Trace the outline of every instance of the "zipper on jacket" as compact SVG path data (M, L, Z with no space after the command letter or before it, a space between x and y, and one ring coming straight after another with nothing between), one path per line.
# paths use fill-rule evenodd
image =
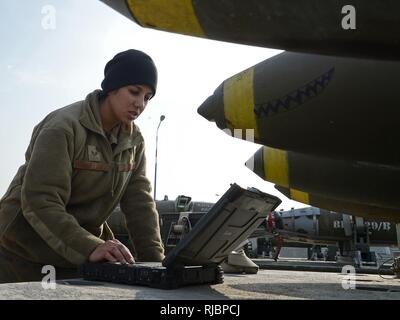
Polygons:
M111 167L112 181L110 193L111 193L111 197L114 197L114 193L115 175L115 167L116 165L114 159L113 150L109 140L108 139L105 134L106 133L101 134L101 135L105 141L105 145L106 143L108 150L109 148L109 153L111 156Z
M118 176L119 172L119 164L121 163L122 157L122 152L120 152L118 162L113 161L112 170L112 181L111 192L111 196L114 197L115 190L116 186L115 185L115 179L117 174Z
M113 163L111 167L112 167L112 178L111 193L111 197L114 197L114 191L115 175L115 166L116 164L113 160Z

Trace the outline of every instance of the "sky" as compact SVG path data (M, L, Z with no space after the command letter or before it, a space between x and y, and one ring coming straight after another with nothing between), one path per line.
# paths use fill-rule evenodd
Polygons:
M24 163L24 154L29 143L34 126L52 111L85 98L88 93L100 88L105 64L118 52L132 48L144 51L151 56L157 65L159 78L156 96L152 99L144 112L135 123L140 127L146 143L147 171L150 180L154 186L154 176L156 131L161 115L165 115L165 120L160 124L158 136L157 201L166 195L173 200L179 195L191 196L194 201L216 202L233 182L243 187L254 187L279 197L282 201L280 209L300 208L307 206L288 199L273 188L273 184L265 181L250 171L244 164L261 146L229 136L197 113L197 108L226 79L282 51L228 43L180 35L143 28L113 10L98 0L46 0L0 0L0 36L2 49L0 53L0 96L2 105L0 109L0 145L2 150L0 160L0 196L5 193L19 166Z

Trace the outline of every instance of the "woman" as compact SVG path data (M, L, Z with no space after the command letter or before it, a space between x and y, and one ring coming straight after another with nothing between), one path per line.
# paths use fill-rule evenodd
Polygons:
M144 261L161 261L164 257L164 250L161 239L158 216L152 196L150 183L145 174L145 153L143 137L134 122L140 115L156 92L157 80L157 70L151 58L143 52L131 49L118 54L105 65L105 77L101 85L102 89L90 93L85 99L51 113L35 127L26 155L26 162L20 168L0 203L0 283L42 280L42 265L55 266L57 279L76 277L76 266L87 261L93 262L108 261L134 264L134 258L127 248L115 239L105 221L119 202L125 215L137 259Z

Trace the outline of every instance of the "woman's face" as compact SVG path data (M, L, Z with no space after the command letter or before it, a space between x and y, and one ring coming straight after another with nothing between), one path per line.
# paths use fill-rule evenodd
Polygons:
M112 92L109 95L111 106L112 111L117 121L128 125L132 124L130 123L139 117L139 116L144 110L153 93L150 87L146 85L128 85Z

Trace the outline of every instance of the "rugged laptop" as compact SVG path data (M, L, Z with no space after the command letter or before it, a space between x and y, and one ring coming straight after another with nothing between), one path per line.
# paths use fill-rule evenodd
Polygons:
M85 263L79 269L84 279L136 285L144 285L157 288L172 289L187 285L204 284L215 284L223 282L223 271L219 265L225 260L230 252L234 250L262 223L269 213L275 209L281 202L279 198L262 192L254 188L244 189L234 183L229 189L196 224L193 228L166 256L162 263L137 263L132 265L115 263Z

